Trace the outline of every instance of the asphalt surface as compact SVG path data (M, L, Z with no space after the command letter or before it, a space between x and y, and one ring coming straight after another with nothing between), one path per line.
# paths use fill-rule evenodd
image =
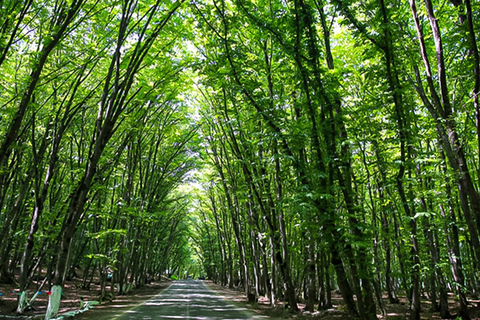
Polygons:
M116 320L145 319L181 319L204 320L210 320L223 319L227 320L248 319L268 319L268 317L255 314L251 312L246 308L240 307L231 302L225 300L206 287L201 281L195 280L175 281L170 287L154 297L140 305L112 318Z

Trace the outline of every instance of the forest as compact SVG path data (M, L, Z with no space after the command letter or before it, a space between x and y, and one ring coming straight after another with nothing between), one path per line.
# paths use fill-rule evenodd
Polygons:
M406 298L410 320L421 319L423 300L442 318L471 319L472 301L480 298L480 53L480 2L467 0L0 0L0 282L18 287L17 315L26 313L41 288L51 290L45 320L57 317L64 282L75 277L87 289L94 276L100 278L100 296L126 294L149 279L164 275L205 277L226 286L241 288L246 294L267 297L272 306L281 303L295 314L301 304L306 312L332 308L332 292L340 293L346 311L354 318L368 320L385 316L387 306Z

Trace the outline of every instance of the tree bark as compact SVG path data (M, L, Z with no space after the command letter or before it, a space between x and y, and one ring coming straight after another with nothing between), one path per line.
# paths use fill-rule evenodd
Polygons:
M429 0L425 0L427 12L431 27L436 51L438 75L440 84L440 95L438 94L433 82L433 78L422 29L418 17L415 0L410 0L410 5L416 28L420 46L421 56L425 67L427 84L430 91L431 101L427 96L424 89L418 68L415 69L416 80L417 84L415 87L424 104L435 121L437 134L450 165L455 172L463 211L471 237L472 244L477 260L480 261L480 243L479 239L480 223L480 219L475 219L472 215L471 210L475 216L480 214L480 197L475 189L463 150L463 145L458 136L455 122L453 118L446 81L446 73L443 55L443 50L440 31L437 20L434 14L432 5Z
M39 54L39 58L33 67L29 79L29 83L15 112L15 114L10 124L4 139L0 146L0 166L4 165L8 159L11 151L10 149L13 143L17 138L18 133L21 127L23 119L25 115L44 67L50 54L64 36L68 27L74 20L79 10L84 5L84 0L76 0L68 7L62 8L60 14L65 15L63 19L58 19L56 24L53 29L53 33L48 40L45 40L45 44Z

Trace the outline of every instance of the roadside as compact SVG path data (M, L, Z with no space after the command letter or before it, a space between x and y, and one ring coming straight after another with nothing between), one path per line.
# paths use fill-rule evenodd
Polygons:
M149 299L170 286L171 281L163 279L159 282L153 282L132 290L128 295L116 295L112 302L106 302L95 306L91 309L81 314L75 316L75 319L99 319L104 312L113 308L120 310L127 310L140 303ZM48 291L42 290L40 295L38 296L33 304L34 309L26 312L25 315L20 316L15 314L15 310L17 305L17 296L15 286L11 285L0 285L0 319L43 319L48 302ZM79 288L74 281L68 281L64 287L64 293L62 297L59 313L60 315L79 310L82 298L85 301L98 301L99 289L97 284L92 284L91 290L86 290ZM30 296L34 295L30 292Z
M230 289L206 280L205 285L216 294L259 315L269 316L274 319L285 319L308 320L318 319L327 320L341 319L346 320L353 319L345 313L341 298L337 293L333 294L334 307L328 310L311 313L307 312L292 314L280 303L274 307L270 305L268 299L261 297L257 303L249 303L244 292L236 289ZM100 304L85 312L77 315L72 319L81 320L105 319L114 312L120 314L135 307L152 298L171 285L171 281L164 278L159 282L154 282L135 289L127 295L116 295L113 301ZM12 286L0 285L0 319L16 319L20 320L31 319L43 319L49 295L45 291L36 300L34 304L35 310L28 311L24 316L16 316L14 312L16 305L17 297ZM98 299L98 289L94 286L89 290L78 289L74 282L69 282L65 287L61 305L60 314L79 310L81 297L86 301L93 301ZM404 296L399 304L386 306L388 315L378 319L394 319L399 320L408 318L408 304ZM429 303L423 303L422 308L422 319L440 319L437 313L431 313ZM471 313L472 319L480 319L480 309L475 307L480 304L479 300L472 300ZM451 295L451 309L453 313L458 306ZM299 304L300 309L304 309L305 305Z
M332 319L336 319L349 320L353 318L343 311L341 307L321 312L315 312L311 313L307 312L296 313L292 313L285 309L284 305L281 302L275 306L271 306L268 299L264 297L259 297L258 302L254 303L249 303L243 291L239 291L235 289L230 289L226 287L216 284L211 281L205 281L206 285L213 291L229 300L234 302L247 308L253 312L258 314L268 316L274 319L300 319L304 320L319 319L323 319L327 320ZM299 308L303 309L306 305L299 303ZM335 297L334 301L340 302L340 297Z
M268 316L273 318L282 319L290 317L288 313L285 310L282 304L275 307L273 307L269 304L269 300L263 297L260 297L258 302L254 303L248 302L244 291L240 291L235 289L230 289L215 283L212 281L208 280L204 282L207 287L217 294L223 297L227 300L234 302L239 305L249 309L251 311L258 314Z
M162 282L152 282L152 283L136 289L131 293L127 295L117 295L113 301L98 305L83 313L77 315L72 319L79 320L101 319L106 318L106 315L111 316L113 310L116 314L120 314L135 307L152 298L171 285L171 281L164 281Z
M332 292L332 298L333 306L331 309L313 312L307 312L303 311L293 314L287 311L281 303L275 307L270 306L268 299L261 297L257 303L248 303L244 292L221 286L210 281L205 281L210 289L225 298L243 306L258 314L269 316L276 319L314 320L353 320L354 318L347 313L342 300L341 295L337 292ZM378 315L378 319L401 320L408 319L409 310L407 298L401 297L400 304L387 304L387 299L386 295L382 298L386 303L387 313L385 316ZM421 319L428 320L442 320L438 312L432 312L430 304L425 297L422 301L422 310ZM480 301L477 299L471 299L470 315L472 320L480 320ZM454 313L458 310L458 304L455 300L453 294L449 298L451 312ZM304 310L305 304L299 303L300 310Z
M170 286L171 282L163 282L161 283L153 283L144 287L135 290L134 294L123 296L117 296L113 302L104 304L97 306L86 312L75 316L74 320L81 320L106 319L106 314L110 316L113 310L119 315L124 312L135 307L144 302L152 298L162 291L166 289ZM261 300L261 302L252 304L248 302L243 292L227 288L205 279L204 283L209 289L226 300L233 302L237 305L248 309L254 313L271 317L277 319L284 319L284 314L283 307L273 308L269 305L268 300Z
M132 294L125 296L117 296L113 302L100 305L93 308L85 313L79 314L74 317L75 320L89 320L105 318L105 314L111 314L113 308L116 313L120 314L152 298L156 295L170 286L171 282L163 282L161 283L153 283L144 287L135 290L134 294ZM243 292L232 290L214 283L208 280L203 281L206 286L216 294L222 297L226 300L231 301L240 306L244 307L257 314L269 316L277 318L282 318L282 312L274 312L267 302L256 304L248 303L246 298ZM280 307L278 310L282 310Z

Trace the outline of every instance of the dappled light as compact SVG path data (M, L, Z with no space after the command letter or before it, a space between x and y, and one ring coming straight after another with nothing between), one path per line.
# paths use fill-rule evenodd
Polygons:
M387 318L472 320L480 315L480 1L467 0L0 0L0 314L10 317L36 317L48 320L75 315L79 317L95 309L103 315L132 319L248 319L259 317L250 310L281 317L373 320ZM241 295L241 306L212 295L202 280Z
M220 297L216 295L210 290L200 281L188 280L174 282L167 290L147 301L142 305L126 312L126 314L119 317L117 319L189 319L223 319L227 320L254 319L263 319L267 317L252 314L245 308L236 306L224 300Z

